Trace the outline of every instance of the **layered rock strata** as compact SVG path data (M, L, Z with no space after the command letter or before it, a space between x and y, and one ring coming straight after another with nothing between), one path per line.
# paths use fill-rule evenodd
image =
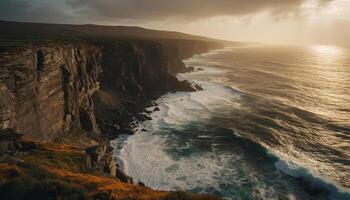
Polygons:
M145 102L155 96L170 91L185 90L190 91L194 90L187 81L179 82L170 72L183 71L182 59L196 52L206 51L209 47L202 44L192 45L193 49L185 51L180 49L186 49L192 46L185 46L180 42L173 44L165 42L141 41L133 42L125 41L111 42L88 44L41 44L6 52L0 52L0 129L11 128L22 133L27 137L46 141L50 141L56 137L60 137L65 132L73 132L80 129L99 134L99 125L105 132L120 129L125 130L129 127L120 121L128 120L134 116L130 116L141 109ZM96 124L96 117L100 123ZM93 108L95 103L97 108Z
M49 141L56 136L65 131L71 131L82 128L89 131L97 131L93 109L92 95L99 89L99 79L101 68L99 62L101 55L100 50L94 47L88 46L76 47L68 45L69 46L59 46L47 47L41 46L10 53L5 52L0 57L0 108L1 112L0 121L0 129L11 128L23 133L28 137L45 141Z

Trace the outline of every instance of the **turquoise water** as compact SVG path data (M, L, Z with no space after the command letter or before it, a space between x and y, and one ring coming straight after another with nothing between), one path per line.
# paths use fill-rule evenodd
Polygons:
M166 95L158 100L160 111L151 114L152 120L139 124L149 132L141 132L129 137L119 140L118 160L124 170L137 181L141 181L154 189L167 190L183 190L201 193L213 193L226 199L349 199L350 175L350 54L348 49L328 46L298 47L266 46L239 46L215 51L186 60L186 64L205 69L192 73L179 75L179 79L187 79L202 85L205 90L192 93L182 92Z

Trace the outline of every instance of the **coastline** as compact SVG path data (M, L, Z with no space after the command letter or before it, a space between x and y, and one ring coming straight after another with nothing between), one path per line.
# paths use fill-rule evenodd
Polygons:
M141 125L146 121L152 120L151 114L160 110L158 100L168 93L186 92L190 93L202 90L201 86L196 83L190 80L182 79L180 80L189 85L192 89L184 87L181 89L171 90L167 91L162 94L156 95L139 104L139 108L137 111L133 111L132 118L126 121L130 127L127 132L121 132L115 137L110 138L110 142L111 146L114 150L113 158L115 159L117 165L117 169L120 173L118 178L125 180L126 183L137 184L147 187L144 183L140 181L136 182L133 181L133 177L127 174L123 169L123 164L121 159L116 154L121 147L120 145L135 134L140 134L145 133L150 131L146 129ZM191 73L197 71L201 71L202 69L195 68L192 66L187 66L181 69L181 71L177 74ZM204 52L204 54L213 51L213 50L208 52ZM199 55L200 54L196 54L192 56ZM179 77L176 78L179 79Z
M41 187L42 182L49 181L48 186L55 184L56 179L67 185L67 192L70 188L82 190L81 196L105 195L104 199L113 199L121 193L125 198L146 199L156 198L161 199L177 194L185 199L195 199L200 198L217 199L213 197L181 193L173 193L151 190L141 183L134 185L130 177L119 169L114 161L113 150L110 146L110 141L123 133L134 134L132 122L136 119L140 121L149 119L144 109L161 95L168 92L183 91L195 91L197 86L185 81L179 81L173 74L175 69L184 70L183 59L193 54L205 52L210 49L222 46L213 42L180 40L108 39L85 39L74 41L68 39L64 43L60 40L19 42L6 40L1 42L0 63L3 66L0 71L0 96L5 103L0 106L1 111L6 114L0 118L1 137L0 142L5 148L0 149L0 160L2 179L0 179L0 195L11 195L12 190L16 193L17 189L11 186L12 182L25 179L34 187ZM29 188L22 192L25 195L33 189ZM34 173L38 167L43 174ZM141 192L146 195L140 196L136 194ZM20 133L18 138L11 136ZM178 51L172 55L174 49ZM11 190L5 189L10 186Z
M114 152L115 153L114 157L117 164L117 170L120 170L121 172L126 178L123 177L123 179L133 182L135 184L137 184L148 187L146 184L139 180L135 182L133 181L133 177L126 173L123 168L123 160L118 156L119 152L122 147L121 145L131 137L135 134L142 134L150 132L142 124L146 121L154 120L150 117L152 113L160 111L158 102L161 98L169 93L174 93L181 92L190 93L199 91L204 89L200 85L191 80L186 79L181 77L182 74L186 74L191 73L203 71L202 68L189 65L185 64L185 60L189 59L195 56L200 55L213 53L217 51L221 51L226 48L220 48L216 49L213 49L209 51L200 53L201 54L195 54L182 60L185 67L178 72L176 72L176 76L179 81L184 81L192 86L193 90L174 90L168 91L160 95L156 95L155 97L151 98L142 104L143 105L139 111L133 116L141 116L141 118L135 117L127 123L132 124L133 129L127 133L122 133L115 138L111 138L111 146L115 149Z

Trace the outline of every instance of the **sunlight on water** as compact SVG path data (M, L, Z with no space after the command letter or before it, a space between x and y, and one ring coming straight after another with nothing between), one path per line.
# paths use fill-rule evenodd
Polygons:
M341 48L336 46L320 45L316 45L311 47L312 50L319 55L322 55L335 56L343 53L344 50Z
M324 103L317 106L313 106L313 108L309 108L313 111L326 116L330 116L336 119L339 118L345 118L344 113L337 112L322 105L333 104L336 106L341 105L345 106L350 106L346 91L348 88L345 86L348 84L349 78L347 71L349 66L346 59L348 59L347 54L348 53L347 49L335 46L316 45L311 47L312 62L314 67L309 69L309 76L310 82L315 82L314 86L315 90L310 90L309 96L313 96L314 98L319 100ZM350 117L349 115L346 117Z
M316 60L317 60L319 64L325 65L325 66L330 68L331 69L338 66L337 64L343 62L347 52L347 50L343 48L335 46L319 45L314 46L310 47L311 53Z
M350 199L350 138L349 134L350 104L350 55L348 49L331 46L295 47L257 46L229 48L197 56L185 61L187 65L198 67L205 69L181 75L182 79L192 80L201 85L205 90L192 93L178 93L165 95L158 101L160 110L151 114L152 120L141 125L150 132L137 134L127 139L119 152L121 167L137 181L141 181L152 188L162 190L185 190L202 193L213 193L226 199L328 199L339 200Z

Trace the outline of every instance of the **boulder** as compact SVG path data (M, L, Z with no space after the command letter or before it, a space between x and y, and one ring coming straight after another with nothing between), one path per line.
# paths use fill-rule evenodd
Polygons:
M147 115L143 114L137 114L134 116L138 119L136 120L143 121L148 120L152 120L152 118Z
M95 145L97 146L90 147L85 150L86 153L91 156L91 160L92 166L100 164L106 152L106 148L107 148L105 144L101 144L99 145Z
M113 176L116 176L116 164L114 158L114 148L110 147L108 142L105 142L105 143L91 147L87 148L86 151L90 158L88 160L91 162L87 164L88 167L93 169L94 170L106 173Z
M194 84L194 88L199 91L203 90L203 87L197 84Z
M140 181L138 183L139 186L146 187L144 183Z
M175 91L179 91L192 92L196 91L192 86L192 84L187 80L183 80L185 81L181 81L177 83L177 90Z
M133 179L124 172L118 168L116 172L116 178L120 180L120 181L124 183L133 184Z
M153 112L145 109L144 108L144 112L148 114L151 114Z
M196 69L192 66L188 66L187 69L186 73L187 72L192 72Z

